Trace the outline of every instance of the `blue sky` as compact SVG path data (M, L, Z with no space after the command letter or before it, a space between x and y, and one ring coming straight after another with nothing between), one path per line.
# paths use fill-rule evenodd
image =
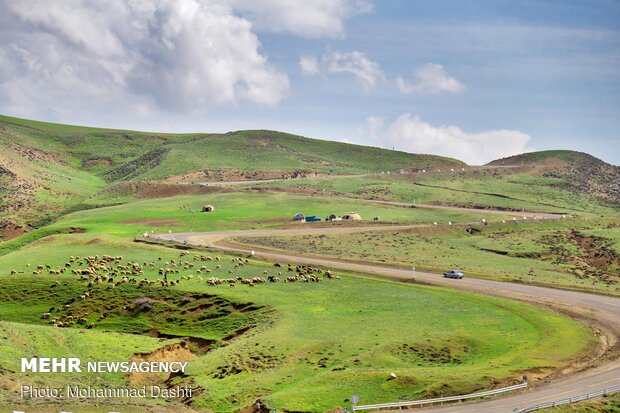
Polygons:
M318 138L373 145L419 153L438 153L478 164L528 150L571 149L588 152L611 163L620 165L620 1L489 1L323 0L290 1L212 0L142 1L139 6L113 0L104 4L75 0L63 2L0 3L0 113L51 121L157 131L225 131L243 129L275 129Z

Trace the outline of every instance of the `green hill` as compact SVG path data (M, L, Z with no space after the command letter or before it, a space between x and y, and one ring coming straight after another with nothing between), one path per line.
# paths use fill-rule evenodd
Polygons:
M494 166L514 166L519 167L534 175L551 178L559 178L561 187L580 193L587 193L612 204L620 205L620 167L612 165L586 153L564 150L549 150L522 154L493 161L487 165Z
M78 209L82 202L113 183L150 180L187 181L232 180L279 178L303 176L361 174L390 170L430 168L436 166L463 166L463 162L454 159L428 155L419 155L330 141L316 140L300 136L265 130L236 131L223 134L172 134L140 132L64 125L0 116L0 234L9 238L46 223L64 211Z
M582 161L589 162L604 162L599 159L592 156L586 153L568 150L548 150L544 151L540 151L525 153L495 160L487 164L490 165L504 165L502 166L511 165L529 165L550 160L554 160L568 162Z

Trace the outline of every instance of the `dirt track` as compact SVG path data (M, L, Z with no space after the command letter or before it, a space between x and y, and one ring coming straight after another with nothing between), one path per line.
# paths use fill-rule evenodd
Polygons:
M462 280L445 279L441 275L417 271L415 281L495 296L521 300L549 307L589 322L598 329L606 345L606 352L588 368L575 366L564 373L570 373L550 381L537 383L530 390L498 399L464 404L425 408L423 411L437 413L461 412L494 413L512 412L514 408L521 408L540 403L562 399L613 386L620 385L620 361L617 356L620 345L617 340L620 335L620 299L611 297L521 284L466 278ZM291 230L273 229L167 234L158 235L162 239L210 247L231 252L251 254L250 248L230 244L220 245L214 243L233 236L256 236L363 232L413 228L421 225L405 225L403 226L380 226L321 228L298 228ZM335 259L312 258L285 252L263 251L256 249L255 256L269 260L299 264L315 265L373 274L403 280L411 280L413 276L412 271L364 263L343 262ZM551 214L545 218L559 218L559 216Z

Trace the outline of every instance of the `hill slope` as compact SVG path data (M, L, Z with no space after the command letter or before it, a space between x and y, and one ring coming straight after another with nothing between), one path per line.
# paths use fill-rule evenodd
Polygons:
M526 153L493 161L486 165L495 166L520 166L535 175L554 178L559 178L563 181L564 187L575 192L586 193L613 204L620 205L620 167L607 163L586 153L564 150L552 150Z
M163 134L62 125L0 116L0 234L18 235L33 226L39 226L65 210L72 209L89 197L115 182L147 180L177 180L192 181L258 179L335 174L361 174L387 170L429 168L436 166L463 166L463 162L454 159L428 155L419 155L343 143L317 140L279 132L261 130L239 131L222 134Z

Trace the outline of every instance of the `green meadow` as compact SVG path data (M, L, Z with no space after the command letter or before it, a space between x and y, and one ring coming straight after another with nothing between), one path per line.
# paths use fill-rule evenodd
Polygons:
M189 365L189 379L206 391L196 398L193 407L208 407L221 412L233 411L260 398L272 406L291 411L324 411L336 405L345 406L351 394L359 394L363 402L391 401L400 397L419 398L437 394L440 388L447 395L488 388L495 382L516 380L529 370L549 371L587 353L597 340L586 327L563 316L525 304L438 288L407 284L339 272L340 279L326 279L320 283L270 283L250 288L246 286L208 285L195 270L184 270L168 277L179 280L179 284L164 290L156 285L147 287L95 285L92 296L71 305L78 311L86 310L97 325L92 329L76 326L60 329L47 326L49 321L39 315L88 289L85 282L79 282L74 275L29 275L38 264L60 269L70 255L122 255L124 261L155 263L155 269L145 270L144 279L162 279L156 268L165 261L190 259L194 254L181 258L178 250L134 243L109 235L72 234L51 236L0 258L2 291L10 291L0 304L0 319L6 332L1 339L3 348L11 349L0 354L0 366L9 371L16 371L18 357L54 353L66 346L66 354L83 357L126 359L136 352L150 351L169 342L148 335L154 325L169 336L198 337L214 341L204 355L199 352ZM177 298L205 294L220 297L219 307L252 306L252 312L225 312L197 330L200 320L180 315L187 304ZM236 267L231 257L223 256L221 261L206 262L215 277L231 278L235 276L265 276L280 270L271 264L252 260L242 267ZM155 297L154 308L138 315L118 309L135 306L137 295ZM223 339L233 330L242 329L245 324L252 328L232 340ZM105 375L103 383L120 383L124 377ZM46 380L65 381L66 376L49 376ZM17 271L16 277L5 274L8 268ZM7 373L4 380L17 380L17 376ZM106 320L95 321L105 310ZM392 371L398 378L388 380ZM25 339L36 334L36 340Z
M319 194L323 191L339 195L344 195L362 199L380 199L394 201L473 207L506 209L514 211L550 212L563 213L584 216L618 215L617 209L590 196L568 191L564 181L558 178L539 177L500 169L500 170L477 170L433 172L408 174L391 174L356 177L336 177L316 179L291 180L251 185L255 187L276 188L292 191L313 191Z
M143 232L218 231L316 226L419 224L419 229L309 237L246 238L241 241L290 251L441 272L459 266L468 276L590 290L596 280L596 293L619 294L620 215L611 190L617 170L583 154L561 152L528 155L527 162L546 162L551 155L582 169L502 168L472 170L458 160L312 139L263 129L225 133L164 134L61 125L0 116L0 384L0 406L45 410L47 401L20 400L16 394L21 383L59 386L77 382L99 386L136 385L144 381L196 387L192 405L152 400L123 400L128 409L161 406L163 411L200 410L234 413L259 401L285 412L320 412L349 404L352 394L359 394L361 404L466 393L518 382L525 373L535 381L593 354L599 342L593 331L578 321L543 308L514 301L340 271L317 282L283 282L296 270L247 257L222 254L204 247L187 251L139 242ZM45 375L20 373L19 358L48 355L119 361L141 358L181 357L189 361L189 369L184 376L143 378L119 374ZM190 182L307 176L323 176L223 188L192 186ZM357 212L365 221L311 224L290 222L296 212L322 217ZM122 256L96 275L71 273L85 268L84 257ZM567 219L509 222L521 211L568 213ZM381 204L373 200L471 207L473 211L429 209ZM279 277L280 282L232 283L233 278L264 278ZM87 411L96 404L86 401L66 410ZM215 205L215 212L201 213L205 204ZM487 208L504 210L502 214L488 214ZM143 272L127 273L136 264ZM533 280L525 274L533 267Z
M340 215L353 211L358 213L368 221L379 215L382 221L411 224L428 224L435 221L448 222L480 222L484 217L491 218L483 212L439 211L378 204L359 200L298 195L279 192L235 192L233 193L219 193L203 196L182 196L134 201L120 205L84 210L69 214L50 225L31 232L23 236L0 244L0 254L11 251L36 239L55 233L74 231L78 229L93 233L103 233L124 237L133 237L147 231L174 232L197 231L218 231L289 225L296 212L325 217L333 213ZM213 204L217 210L212 213L201 213L204 204ZM493 215L493 219L500 219L502 216Z
M588 230L584 220L565 219L529 222L468 226L449 226L369 233L280 236L268 237L238 237L236 241L245 244L285 250L294 250L306 254L400 266L409 268L414 264L418 270L442 273L452 268L462 269L467 276L513 282L529 283L566 288L575 288L615 295L620 294L620 262L615 254L620 244L617 229ZM585 248L573 234L584 237L594 235L598 244ZM533 276L529 276L529 269L534 269Z

